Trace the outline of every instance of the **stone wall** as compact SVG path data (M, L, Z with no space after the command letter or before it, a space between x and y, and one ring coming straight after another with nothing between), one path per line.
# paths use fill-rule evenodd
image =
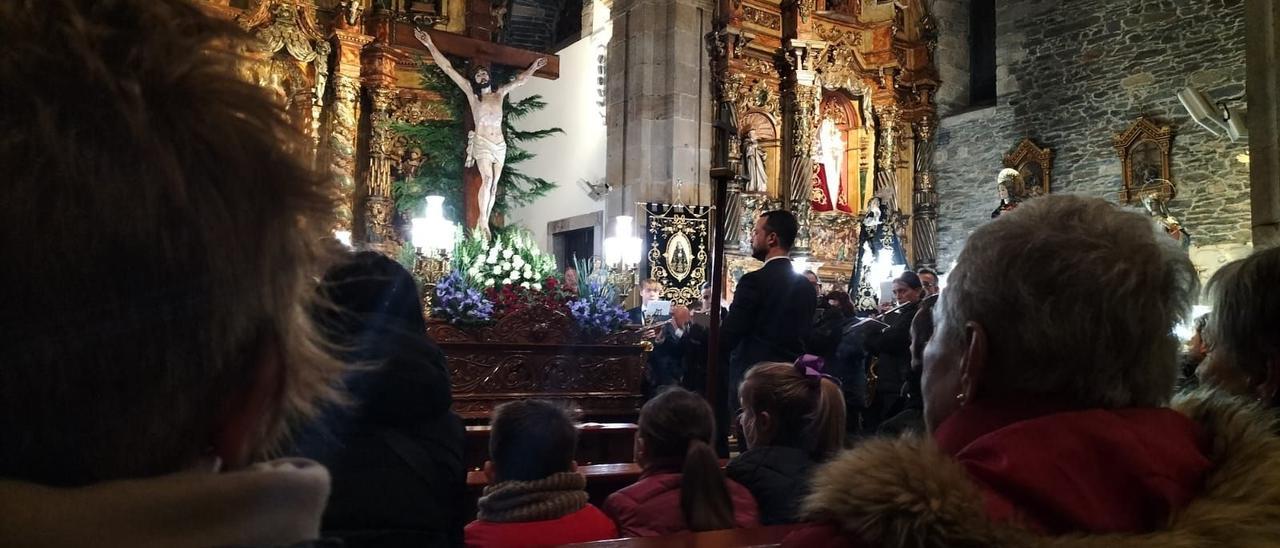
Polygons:
M608 201L607 216L636 214L635 202L680 201L689 204L707 203L710 198L711 124L713 112L710 89L710 70L703 37L711 28L716 3L706 0L614 0L612 35L608 45L606 87L606 117L608 128L607 179L616 186Z
M965 109L969 103L969 76L970 56L969 43L968 0L937 0L932 4L933 14L938 21L940 34L934 60L941 78L945 84L939 88L936 98L939 115L945 117Z
M952 76L939 93L942 110L937 161L938 170L940 263L944 268L954 260L967 234L988 220L996 204L995 178L1004 155L1025 136L1054 150L1052 193L1078 192L1118 200L1123 185L1120 160L1112 145L1113 136L1124 131L1140 114L1174 126L1172 177L1179 192L1169 209L1190 231L1195 246L1219 247L1246 244L1250 238L1249 167L1236 158L1248 152L1247 143L1214 136L1193 122L1175 96L1185 86L1197 86L1216 100L1243 94L1245 78L1244 0L1070 0L1008 0L997 4L997 106L965 113L957 103L967 96L967 74L956 74L957 61L939 52L944 77ZM940 0L936 9L942 33L939 50L948 43L968 44L956 38L955 32L968 32L966 0Z

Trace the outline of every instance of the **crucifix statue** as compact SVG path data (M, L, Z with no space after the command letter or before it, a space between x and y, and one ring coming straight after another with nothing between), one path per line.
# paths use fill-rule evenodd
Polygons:
M506 95L529 80L533 75L547 65L546 57L539 57L525 70L510 82L494 90L490 85L489 73L483 66L476 70L474 76L475 86L456 70L442 52L438 49L427 31L416 27L413 34L429 51L435 63L463 92L467 98L472 118L473 129L468 132L465 167L475 167L480 177L480 183L477 193L466 197L478 205L478 214L472 226L473 233L487 238L489 234L489 220L497 197L498 185L506 159L507 147L503 131L503 105Z

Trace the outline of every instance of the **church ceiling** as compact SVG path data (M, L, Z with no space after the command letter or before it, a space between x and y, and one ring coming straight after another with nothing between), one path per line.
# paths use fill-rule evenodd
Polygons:
M494 0L493 13L499 21L500 29L496 40L506 45L530 50L554 53L578 40L582 32L582 18L584 2L590 0Z

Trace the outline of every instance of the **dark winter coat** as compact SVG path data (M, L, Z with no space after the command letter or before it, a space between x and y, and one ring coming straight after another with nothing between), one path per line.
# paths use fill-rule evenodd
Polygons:
M466 515L456 502L465 498L464 433L460 419L451 412L451 387L444 354L426 335L421 302L414 280L402 266L379 254L365 251L327 274L322 285L325 297L335 306L320 313L319 323L353 369L344 380L353 403L350 407L332 408L299 436L296 453L320 461L331 471L332 490L322 524L327 535L341 537L350 548L399 545L430 546L455 546L461 544Z
M728 477L746 487L754 497L759 508L761 525L795 523L798 519L801 502L808 491L807 486L816 464L805 451L796 448L777 446L764 446L750 449L730 461L725 470Z
M883 319L889 326L877 333L868 333L865 344L868 354L876 357L876 367L877 383L875 389L876 394L901 394L904 386L910 376L910 325L918 309L918 303L910 303L887 315Z

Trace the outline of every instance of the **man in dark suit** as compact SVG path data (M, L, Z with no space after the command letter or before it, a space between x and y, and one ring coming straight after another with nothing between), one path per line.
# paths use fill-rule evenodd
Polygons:
M760 269L743 275L737 285L732 306L721 330L720 351L729 356L728 401L729 417L736 416L738 405L738 386L749 369L758 363L770 361L792 362L804 352L804 341L812 328L817 297L814 285L794 270L789 253L798 232L798 224L794 216L786 211L777 210L764 213L756 221L751 238L753 257L765 263Z

